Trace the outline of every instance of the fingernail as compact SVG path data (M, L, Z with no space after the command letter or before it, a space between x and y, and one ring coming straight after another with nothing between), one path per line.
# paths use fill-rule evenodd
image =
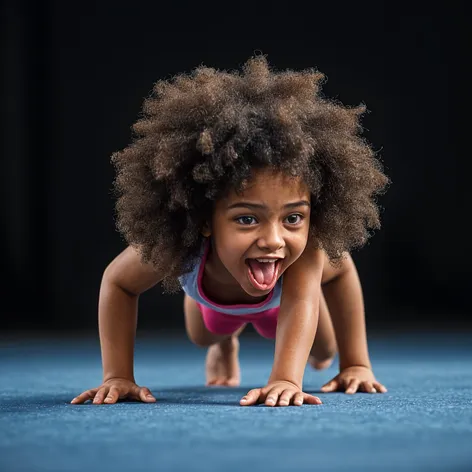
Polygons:
M155 398L151 395L150 394L146 395L147 398L151 399Z
M247 399L246 398L242 398L241 401L242 403L246 403L247 401Z

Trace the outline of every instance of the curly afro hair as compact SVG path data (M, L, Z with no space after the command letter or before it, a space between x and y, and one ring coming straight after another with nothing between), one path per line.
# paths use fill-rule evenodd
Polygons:
M360 117L366 110L365 105L349 108L320 96L320 87L325 75L315 70L274 72L263 55L248 60L241 71L221 71L202 66L187 74L180 74L168 81L159 81L154 85L153 92L144 102L142 114L132 128L134 132L132 143L123 150L113 154L111 160L115 167L114 194L117 198L116 204L117 228L128 243L138 251L143 262L152 264L164 277L162 281L164 292L173 293L180 289L178 277L190 271L195 265L204 237L202 233L205 222L211 221L214 203L231 189L239 192L249 180L253 169L269 167L292 176L302 177L311 190L310 240L325 251L333 264L342 258L344 252L364 245L372 233L368 230L380 228L379 208L374 198L385 191L389 181L371 147L361 135Z

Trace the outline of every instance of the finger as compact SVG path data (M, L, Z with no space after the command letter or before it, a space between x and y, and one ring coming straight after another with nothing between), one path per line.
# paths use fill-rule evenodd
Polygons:
M264 403L268 406L275 406L281 393L283 390L282 389L272 388L268 393L267 395Z
M374 386L377 391L377 392L382 393L386 393L388 391L386 387L380 383L378 382L374 382Z
M103 400L107 393L109 388L107 387L102 387L97 392L93 401L94 404L99 404L103 403Z
M142 387L140 390L140 399L144 402L156 402L156 398L155 398L147 387Z
M335 391L339 389L339 384L338 380L334 379L333 379L322 387L321 388L322 391L325 392L330 392Z
M348 394L354 394L357 390L359 386L360 382L360 381L356 379L352 379L348 384L348 386L346 389L345 393Z
M111 387L104 401L104 403L111 404L116 403L118 400L120 395L119 390L117 387Z
M292 399L296 393L293 389L286 389L281 392L278 402L278 406L289 406Z
M308 404L317 405L322 404L322 402L320 398L309 394L303 393L303 403Z
M84 392L72 400L71 403L76 404L78 404L83 403L94 398L96 393L98 389L96 387L95 389L91 389Z
M361 383L361 387L363 391L370 394L371 393L376 393L376 389L375 389L370 381L365 381Z
M293 402L294 405L296 406L300 406L303 404L304 398L304 393L302 392L297 392L294 397Z
M251 390L241 399L240 404L246 406L255 404L259 399L261 395L261 390L260 388L258 389L253 389Z

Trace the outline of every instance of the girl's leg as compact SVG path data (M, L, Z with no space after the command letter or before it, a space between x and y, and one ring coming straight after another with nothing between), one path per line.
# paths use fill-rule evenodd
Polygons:
M208 330L203 319L203 316L195 300L185 294L184 299L184 304L185 324L188 337L193 343L199 346L204 347L230 340L231 337L235 336L237 337L241 333L245 326L246 325L240 326L240 323L235 323L234 330L229 326L228 334L216 334Z
M191 341L196 344L203 347L208 347L206 359L206 385L217 385L234 387L240 385L239 344L238 336L242 332L246 325L237 324L234 331L223 335L217 335L208 330L204 322L202 314L195 300L185 294L184 303L185 322L187 333Z

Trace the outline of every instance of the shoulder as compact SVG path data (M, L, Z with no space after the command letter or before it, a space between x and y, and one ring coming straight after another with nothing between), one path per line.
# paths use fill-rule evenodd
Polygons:
M138 248L129 246L115 257L111 263L106 268L102 278L119 286L126 291L134 295L138 295L148 290L158 283L163 279L165 274L161 271L156 270L154 266L150 263L143 262L142 255Z
M292 301L312 300L314 292L320 288L324 265L326 260L325 254L322 249L316 248L308 244L304 251L301 255L286 271L284 275L283 292L283 297Z

